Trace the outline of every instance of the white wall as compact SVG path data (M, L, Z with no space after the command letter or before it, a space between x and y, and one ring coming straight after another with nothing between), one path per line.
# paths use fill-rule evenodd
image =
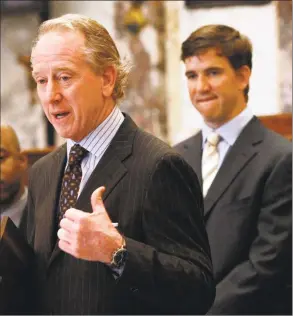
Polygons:
M248 106L252 109L253 113L257 115L274 114L280 112L281 109L279 93L279 81L277 68L278 66L278 56L277 52L278 42L278 34L276 14L276 5L274 1L266 5L258 6L242 6L224 7L208 9L187 9L184 5L184 1L177 1L180 3L179 18L179 34L181 43L189 36L191 32L200 27L207 24L225 24L234 27L251 39L254 48L253 55L253 69L250 84L249 102ZM171 140L172 144L193 133L196 128L200 127L201 119L199 115L189 100L186 81L184 75L184 66L181 62L181 77L178 83L182 90L181 115L182 120L181 124L182 128L181 132Z
M28 13L20 15L7 15L1 16L1 116L1 124L9 124L14 128L20 142L22 149L25 149L37 147L41 148L46 146L46 138L45 121L40 104L36 104L30 105L30 94L28 90L29 81L28 76L29 74L24 67L18 60L19 56L30 55L32 42L35 37L39 23L39 16L35 13Z
M51 1L50 6L51 14L51 18L57 17L69 13L76 13L85 15L96 20L104 26L113 37L114 28L113 11L114 1L59 1L55 1Z

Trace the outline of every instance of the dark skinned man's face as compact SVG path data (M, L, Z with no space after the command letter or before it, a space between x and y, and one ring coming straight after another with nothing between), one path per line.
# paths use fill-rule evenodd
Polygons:
M1 127L1 134L0 157L0 195L1 205L8 205L13 202L19 193L21 188L21 183L23 175L27 167L27 163L26 159L24 155L18 151L13 141L13 137L10 137L11 135L10 131L6 129Z

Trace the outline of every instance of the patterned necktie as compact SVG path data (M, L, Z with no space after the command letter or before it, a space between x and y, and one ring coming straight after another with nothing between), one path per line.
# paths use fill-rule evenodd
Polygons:
M205 197L216 175L219 161L219 153L217 147L218 144L220 140L220 136L217 134L213 132L207 137L207 141L204 147L202 158L202 168L203 190L203 196Z
M78 196L80 181L81 183L82 173L81 164L82 160L86 155L89 152L78 144L76 144L71 148L67 167L63 177L62 185L61 189L59 205L58 222L62 219L67 209L74 207Z

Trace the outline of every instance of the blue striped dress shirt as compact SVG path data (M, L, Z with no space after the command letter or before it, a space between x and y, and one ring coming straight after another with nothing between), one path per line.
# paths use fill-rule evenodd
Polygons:
M116 105L115 107L109 116L94 130L78 143L78 144L86 149L89 153L82 161L81 165L82 171L82 177L79 190L78 197L91 175L100 160L116 134L124 119L123 115L119 108ZM68 160L71 147L77 143L72 140L68 139L67 142L67 162Z

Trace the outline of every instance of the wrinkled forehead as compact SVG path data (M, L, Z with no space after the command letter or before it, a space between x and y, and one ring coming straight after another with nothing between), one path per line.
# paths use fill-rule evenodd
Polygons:
M69 31L56 32L51 31L41 36L35 47L33 48L31 57L32 65L33 65L43 60L49 59L53 56L70 56L74 55L83 54L81 49L84 45L84 38L82 34L77 32Z

